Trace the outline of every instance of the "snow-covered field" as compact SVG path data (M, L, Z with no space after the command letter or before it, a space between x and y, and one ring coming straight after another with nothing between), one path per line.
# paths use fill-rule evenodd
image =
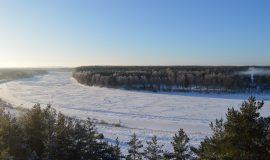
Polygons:
M242 101L247 99L250 95L246 94L209 94L187 93L172 94L170 93L156 93L132 91L84 86L77 83L71 76L71 72L50 72L46 75L38 76L31 78L12 81L0 84L0 98L16 106L28 108L32 107L35 103L46 104L51 104L58 110L66 114L80 118L84 118L89 117L105 121L109 123L117 123L121 122L121 127L116 127L109 125L98 125L98 130L108 137L109 142L119 136L125 149L125 143L134 132L143 140L149 139L152 135L157 135L161 143L164 143L167 148L170 149L170 141L175 132L180 128L184 129L191 139L191 144L197 146L204 137L211 134L209 123L217 118L224 117L228 107L234 107L238 108ZM261 95L255 95L259 100L266 99L264 107L261 112L265 117L270 114L270 94L263 94Z

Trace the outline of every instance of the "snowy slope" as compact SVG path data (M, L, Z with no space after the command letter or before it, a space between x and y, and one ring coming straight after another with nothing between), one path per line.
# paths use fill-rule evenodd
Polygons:
M157 93L130 91L95 87L91 87L80 85L72 78L70 72L49 72L49 74L26 79L18 80L0 84L0 98L14 105L28 108L33 106L36 103L46 104L50 103L58 110L66 114L79 118L84 118L89 117L105 121L111 123L117 123L121 122L121 127L115 127L107 125L98 125L98 130L105 134L108 140L114 139L118 136L122 142L126 142L130 135L135 132L142 139L147 139L153 135L157 135L162 143L166 143L169 150L169 142L174 133L181 127L190 135L192 145L198 145L203 138L211 133L209 123L217 118L224 117L228 107L239 107L242 101L251 96L247 94L208 94L186 93L173 94L165 93ZM270 111L270 102L266 100L265 106L262 111L262 115L269 115ZM264 94L255 96L259 99L270 99L270 94Z

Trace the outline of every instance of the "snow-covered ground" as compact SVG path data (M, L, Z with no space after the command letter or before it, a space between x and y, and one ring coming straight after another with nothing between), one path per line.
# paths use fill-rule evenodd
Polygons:
M30 78L12 81L0 84L0 98L16 106L28 108L32 107L35 103L46 104L51 104L58 110L66 114L79 118L84 118L89 117L105 121L109 123L117 123L121 122L121 127L116 127L108 125L98 125L98 130L108 137L109 142L118 136L122 142L123 147L125 147L125 142L129 139L131 134L135 132L142 140L149 139L152 135L157 135L161 143L165 144L166 148L170 149L170 141L175 132L180 128L184 129L191 139L191 144L197 146L204 137L211 134L209 123L217 118L224 117L228 107L239 107L243 100L245 100L251 95L245 94L209 94L187 93L172 94L168 93L158 93L131 91L85 86L78 84L71 76L71 72L58 72L54 71L42 76L37 76ZM259 100L266 99L264 107L261 112L265 117L270 114L270 94L263 94L261 95L255 95Z

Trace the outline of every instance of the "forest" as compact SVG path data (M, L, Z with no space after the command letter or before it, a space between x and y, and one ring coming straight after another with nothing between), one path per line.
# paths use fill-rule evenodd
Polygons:
M0 80L12 80L20 78L29 78L35 75L37 75L46 74L47 72L46 70L40 69L0 69Z
M264 117L260 116L260 109L264 106L264 101L256 101L255 97L250 97L248 100L243 102L239 110L232 108L228 109L225 120L219 119L210 123L210 127L214 133L210 136L205 138L198 147L194 147L189 144L189 138L183 129L179 129L172 138L171 144L173 149L170 151L164 150L163 145L159 143L158 137L154 136L148 141L144 143L134 134L130 136L130 140L127 142L128 150L124 155L117 137L114 144L108 143L102 133L97 132L95 125L90 118L85 120L81 120L69 117L57 111L50 105L42 108L39 104L35 105L32 109L26 110L19 115L14 115L0 105L0 159L3 160L94 160L118 160L122 159L131 160L192 160L227 159L237 160L241 159L250 160L266 160L270 159L270 117Z
M270 74L258 74L260 75L241 74L249 69L249 66L82 66L74 69L73 76L78 82L85 85L128 89L139 90L159 91L182 92L190 91L203 92L270 92ZM269 70L270 67L256 67L256 68Z

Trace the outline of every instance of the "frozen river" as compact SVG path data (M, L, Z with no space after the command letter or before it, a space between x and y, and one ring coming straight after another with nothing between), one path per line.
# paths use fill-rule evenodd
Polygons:
M191 144L198 145L203 138L211 133L209 123L217 118L224 117L228 107L234 107L238 108L242 101L247 99L250 95L246 94L207 94L185 93L173 94L167 93L156 93L132 91L84 86L77 83L71 76L71 72L50 72L46 75L36 76L32 78L17 80L0 84L0 98L16 106L28 108L32 107L35 103L46 104L50 104L59 111L74 117L81 118L90 117L110 123L117 123L121 122L121 127L115 127L108 125L98 125L98 130L103 133L110 140L119 137L122 142L127 141L132 133L136 132L140 139L144 140L154 135L158 136L161 143L167 144L169 150L169 142L173 135L179 128L183 128L191 138ZM265 105L261 112L265 116L270 115L270 101L266 100ZM270 99L270 94L256 95L257 99L265 99Z

